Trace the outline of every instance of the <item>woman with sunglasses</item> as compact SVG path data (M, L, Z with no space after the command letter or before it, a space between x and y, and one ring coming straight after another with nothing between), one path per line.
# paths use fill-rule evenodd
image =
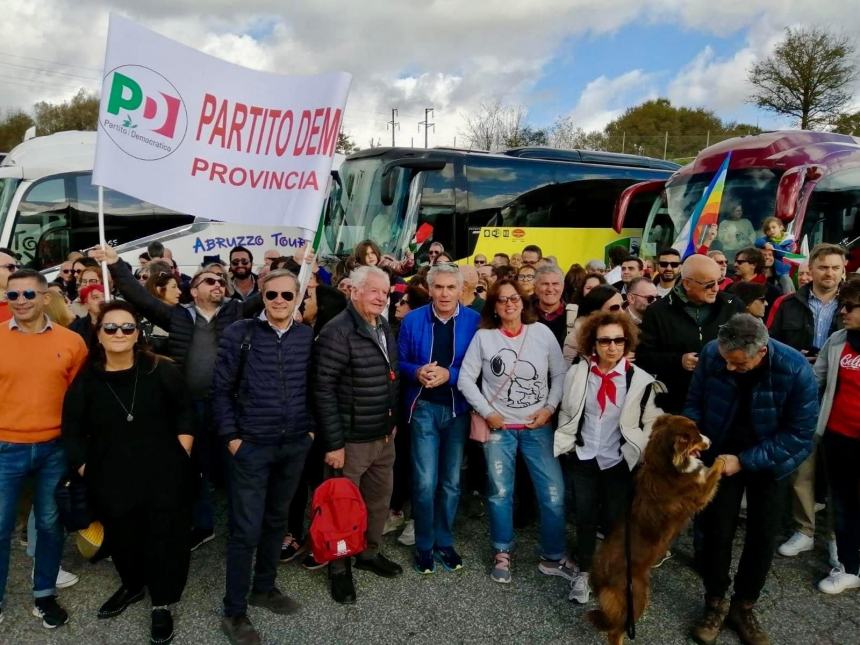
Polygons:
M142 600L147 590L152 604L151 621L151 643L169 643L174 635L170 605L179 601L186 583L190 559L191 503L196 483L189 455L193 441L193 413L183 377L171 361L148 352L139 329L140 319L132 306L124 301L113 301L103 307L96 321L97 339L85 366L71 385L64 402L62 432L71 468L84 477L92 504L110 539L112 559L122 582L118 590L99 608L98 618L118 617L128 606Z
M538 322L518 282L510 279L500 279L491 288L481 316L481 324L464 357L457 385L475 412L483 418L491 431L489 439L483 446L487 465L490 532L494 555L490 579L499 583L511 583L511 554L515 541L513 522L513 504L517 453L521 454L531 475L540 511L540 572L572 579L574 571L567 566L564 512L564 481L559 463L552 453L553 434L552 417L560 400L566 365L557 341L549 328Z
M734 287L733 292L744 304L746 312L760 319L764 319L768 304L765 285L753 282L739 282Z
M598 525L602 521L607 531L625 513L632 484L632 471L641 460L654 420L663 412L655 405L655 378L627 361L625 356L636 349L638 329L629 317L621 311L598 311L587 317L580 327L578 342L581 354L566 375L554 445L555 456L570 453L574 493L577 543L576 562L580 571L571 584L570 600L585 604L589 598L589 575L595 548Z
M563 348L563 355L567 361L572 362L579 354L578 346L579 330L585 319L591 314L597 311L612 312L621 312L623 308L624 298L618 290L605 282L589 290L585 296L581 299L572 331L567 334Z

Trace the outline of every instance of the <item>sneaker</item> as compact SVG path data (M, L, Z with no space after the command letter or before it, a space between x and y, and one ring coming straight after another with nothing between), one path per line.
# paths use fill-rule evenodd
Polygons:
M838 555L838 551L837 544L835 538L831 538L828 542L828 549L829 563L832 568L836 568L841 566Z
M704 611L702 617L693 627L690 634L693 640L701 645L710 645L714 644L723 628L729 609L729 602L723 598L716 599L712 598L706 600Z
M221 627L222 631L227 637L231 645L261 645L261 640L259 634L253 626L245 613L241 615L233 617L223 617L221 621Z
M53 629L68 623L69 617L66 611L58 604L56 596L48 596L35 599L35 605L31 613L36 617L42 619L42 626L47 629Z
M590 595L589 576L589 572L579 572L577 576L571 581L568 600L581 604L585 604L589 601Z
M651 568L658 568L668 560L673 557L671 551L667 550L667 551Z
M463 565L461 556L456 551L453 547L436 547L434 550L434 556L442 565L445 570L449 572L455 571L461 569Z
M815 502L814 507L814 513L818 513L825 509L826 509L826 504L819 502Z
M415 546L415 535L414 520L408 520L401 534L397 539L397 542L405 546Z
M56 588L61 589L71 587L79 582L79 576L73 573L67 571L60 567L55 584ZM31 582L34 578L34 569L31 569Z
M832 569L828 577L821 580L818 584L819 591L829 594L838 594L846 590L851 589L860 588L860 576L847 573L841 564Z
M493 567L490 576L493 581L498 583L507 584L511 583L512 578L510 569L511 567L511 558L510 553L503 551L495 553Z
M538 565L538 569L542 574L550 576L559 576L564 578L569 581L573 581L579 573L578 567L570 560L565 557L560 560L550 560L542 559Z
M302 561L302 565L306 570L313 571L317 570L326 566L326 563L320 563L315 560L312 553L310 551Z
M402 574L402 568L401 566L385 557L382 553L378 553L370 558L365 558L357 557L355 564L356 569L369 571L381 577L388 578L396 577Z
M813 538L800 532L795 532L787 541L778 547L778 553L783 556L788 557L793 557L803 552L812 550L814 546L814 542Z
M413 560L413 568L420 574L431 574L435 572L435 563L433 551L416 551Z
M157 608L153 608L151 612L151 632L150 643L154 645L164 645L172 642L174 635L174 629L172 616L170 611L162 607Z
M193 552L205 544L213 540L215 536L214 530L210 529L206 530L197 528L192 528L191 535L191 544L190 551Z
M264 608L276 614L285 615L293 614L298 611L300 607L299 603L283 593L275 587L267 592L253 592L248 596L248 605Z
M303 547L293 538L292 534L288 533L285 537L282 544L280 552L280 562L284 563L293 561L301 552Z
M399 530L404 526L406 522L404 514L402 511L390 511L383 528L383 536Z
M760 622L753 605L739 602L733 601L730 606L728 614L724 623L733 629L737 634L739 638L744 645L770 645L769 637Z

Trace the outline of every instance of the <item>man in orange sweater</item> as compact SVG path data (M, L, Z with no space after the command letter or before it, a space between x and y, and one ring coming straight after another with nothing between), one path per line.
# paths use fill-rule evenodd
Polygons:
M68 615L57 602L55 586L63 547L64 531L60 523L54 495L55 488L66 471L66 458L60 439L62 406L66 390L86 359L87 350L80 336L51 322L45 314L47 286L44 276L30 269L21 269L8 276L6 296L12 316L8 322L0 323L0 622L9 567L10 547L23 480L32 474L34 481L34 505L37 533L33 589L35 601L33 615L41 619L45 628L55 628L68 622Z

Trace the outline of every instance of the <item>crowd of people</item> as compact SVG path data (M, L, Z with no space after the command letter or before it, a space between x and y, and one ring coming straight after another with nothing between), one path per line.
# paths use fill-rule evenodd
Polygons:
M27 488L28 552L33 558L33 613L49 629L69 621L56 593L79 579L61 567L64 538L53 493L68 472L83 479L106 537L99 554L111 556L121 584L98 610L98 618L112 618L149 594L152 606L151 643L170 643L174 633L171 606L181 600L192 553L215 537L214 491L226 488L228 519L222 630L232 644L260 643L248 606L285 615L300 605L277 586L278 564L299 558L309 571L327 567L333 601L353 604L358 597L352 567L389 579L403 574L402 566L382 553L383 535L399 531L398 542L414 548L410 567L421 576L463 568L455 537L460 502L484 494L492 559L485 565L493 583L513 583L517 527L537 519L540 551L534 564L541 573L569 580L571 602L590 603L589 575L600 539L620 523L635 491L635 475L655 421L663 413L684 414L712 441L702 461L723 463L723 479L715 498L693 523L695 563L703 581L704 611L690 633L698 643L712 643L727 625L746 643L770 642L754 610L776 551L788 558L813 548L817 504L832 501L831 571L818 584L828 594L860 586L860 380L860 279L846 273L844 248L818 244L801 267L782 268L785 237L779 223L767 220L763 238L731 250L732 272L725 251L704 246L685 260L674 248L645 259L613 246L608 257L563 269L537 246L457 263L434 241L423 256L395 260L368 239L334 267L319 266L312 254L267 251L256 273L252 251L236 246L225 261L209 256L191 277L182 273L163 244L152 243L135 271L108 246L71 256L54 281L21 266L13 252L0 248L0 619L19 499ZM339 474L355 482L367 507L366 549L356 557L318 563L308 548L308 499L323 479ZM743 550L732 580L732 548L744 498L747 514ZM783 502L791 504L797 532L780 545ZM304 261L310 264L311 281L303 294L297 277Z

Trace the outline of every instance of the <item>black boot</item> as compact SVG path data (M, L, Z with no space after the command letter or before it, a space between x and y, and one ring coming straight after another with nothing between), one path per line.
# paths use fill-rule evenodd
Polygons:
M98 610L98 618L103 619L117 616L123 612L130 605L143 599L145 590L141 589L133 591L122 585Z
M154 645L163 645L172 642L174 634L173 619L170 611L166 608L153 608L151 614L151 643Z
M349 557L342 563L333 563L330 567L331 594L333 599L340 604L354 604L356 601L356 594L351 569L351 563Z

